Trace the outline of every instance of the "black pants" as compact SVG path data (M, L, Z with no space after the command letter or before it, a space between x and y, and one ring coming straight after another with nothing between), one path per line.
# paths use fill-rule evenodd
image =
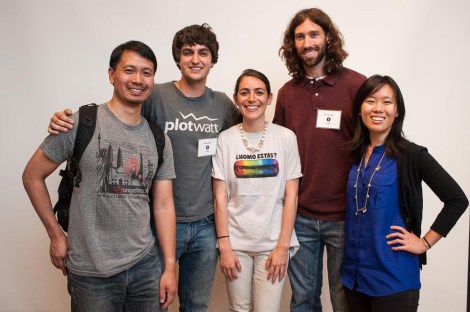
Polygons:
M396 311L405 312L416 312L418 308L419 296L419 289L413 289L386 296L374 297L354 290L350 290L345 287L344 288L347 304L350 312L398 312Z

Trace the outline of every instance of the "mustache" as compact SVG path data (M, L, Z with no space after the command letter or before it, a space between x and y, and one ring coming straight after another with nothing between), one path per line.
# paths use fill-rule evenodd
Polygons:
M302 48L301 52L304 53L305 53L313 51L317 52L320 51L320 47L316 46L311 46L313 47L308 47Z

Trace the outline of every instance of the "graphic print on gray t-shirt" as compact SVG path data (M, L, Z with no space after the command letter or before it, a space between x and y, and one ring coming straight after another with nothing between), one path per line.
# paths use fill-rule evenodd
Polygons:
M136 146L128 142L124 142L119 146L113 146L113 142L108 141L102 138L100 133L98 136L98 149L96 155L97 164L96 168L98 181L97 186L97 192L99 196L108 198L117 197L133 197L139 195L146 195L155 173L155 165L150 159L144 160L141 152L135 150ZM145 178L144 171L147 171ZM147 170L143 171L145 166Z

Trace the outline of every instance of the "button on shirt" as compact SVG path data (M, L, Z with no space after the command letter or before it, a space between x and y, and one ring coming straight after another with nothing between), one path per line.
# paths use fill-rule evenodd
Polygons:
M360 211L356 214L355 186L357 177L357 197L359 209L364 208L368 183L384 152L384 146L374 147L374 149L366 167L363 161L358 177L357 173L358 163L354 164L349 174L347 190L347 203L345 237L345 249L343 263L342 281L345 287L356 290L371 296L385 296L407 290L420 288L419 265L419 256L405 251L393 251L387 243L386 235L392 232L390 225L405 226L399 210L398 187L396 164L396 159L385 156L380 164L380 169L374 174L369 192L370 197L367 202L367 212Z

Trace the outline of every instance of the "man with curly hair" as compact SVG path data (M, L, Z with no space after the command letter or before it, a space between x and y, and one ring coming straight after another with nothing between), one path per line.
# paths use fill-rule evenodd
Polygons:
M330 297L334 311L346 311L346 305L340 276L344 242L344 223L346 204L346 183L351 163L345 145L353 136L352 111L352 102L357 90L366 77L341 65L348 54L343 48L343 40L341 34L328 15L316 8L310 8L298 12L290 22L284 34L283 42L279 52L292 78L279 90L273 122L291 129L297 136L303 176L300 180L297 219L294 227L300 243L300 249L289 263L288 272L292 288L291 311L323 311L320 298L322 285L323 255L325 247L327 252L327 263Z

